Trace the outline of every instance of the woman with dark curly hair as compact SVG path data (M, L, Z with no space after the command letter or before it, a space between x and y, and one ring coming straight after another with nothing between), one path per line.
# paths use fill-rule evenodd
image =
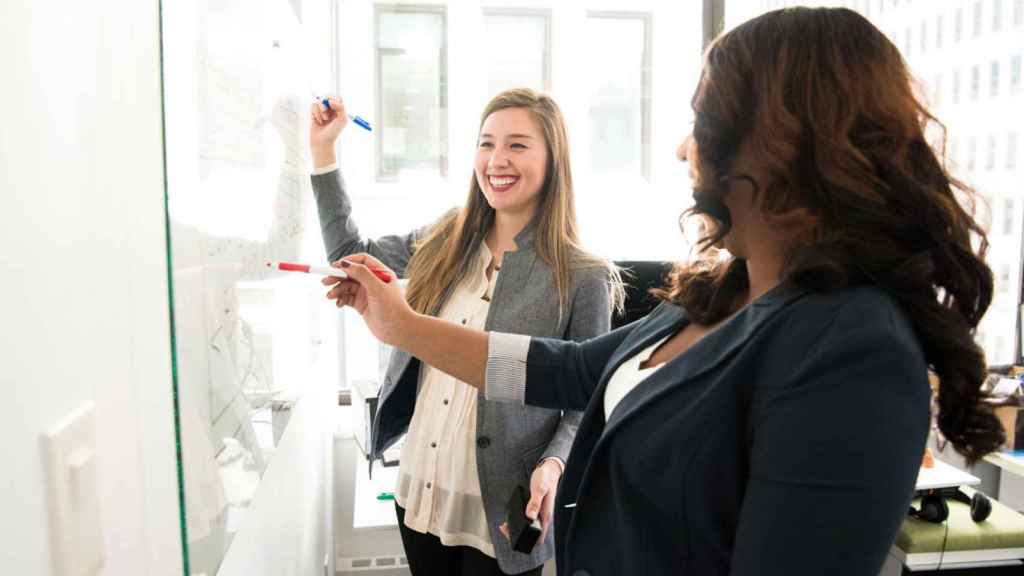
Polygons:
M925 138L930 125L941 127L914 95L910 76L896 48L870 22L849 9L799 9L769 12L718 38L708 49L702 77L692 103L697 118L688 156L695 181L695 215L708 219L702 244L706 258L680 266L660 295L665 300L648 318L583 343L469 330L412 312L396 290L367 272L374 259L362 255L339 262L351 275L328 294L359 311L376 336L485 391L490 399L585 411L556 499L556 544L560 574L625 574L877 574L908 508L929 429L929 369L940 378L938 424L944 435L972 462L1001 444L1002 429L980 399L986 361L971 335L991 301L992 275L984 260L986 236L973 217L973 192L951 176Z

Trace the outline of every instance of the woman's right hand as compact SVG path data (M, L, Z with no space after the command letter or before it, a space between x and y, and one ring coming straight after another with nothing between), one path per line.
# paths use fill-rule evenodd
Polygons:
M342 99L334 97L326 97L331 108L325 109L320 99L311 105L310 140L310 145L314 158L314 166L319 167L325 166L335 162L334 149L334 143L349 121Z
M338 307L348 306L360 313L368 327L377 339L392 346L402 347L401 336L409 333L408 327L418 314L410 307L396 281L397 276L377 259L364 253L347 256L341 260L332 262L332 266L339 267L349 276L346 280L328 276L321 281L326 285L334 285L327 294L327 298L335 300ZM392 281L385 283L372 272L371 268L391 274Z

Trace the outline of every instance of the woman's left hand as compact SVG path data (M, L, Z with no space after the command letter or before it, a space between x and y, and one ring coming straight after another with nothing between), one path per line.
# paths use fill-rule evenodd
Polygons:
M417 315L406 301L395 281L396 275L381 262L368 254L362 253L348 256L330 264L338 268L349 277L345 279L329 276L322 280L323 285L333 285L327 295L328 299L335 300L338 307L347 306L353 308L359 313L370 330L377 339L392 346L403 347L400 338L408 333L408 324ZM378 278L371 269L389 276L391 281L385 282Z
M541 536L538 540L538 546L545 540L549 527L553 520L555 495L562 471L561 465L553 459L549 458L536 468L531 476L530 487L531 497L524 512L529 519L540 519L542 530ZM500 530L508 539L507 523L501 525Z

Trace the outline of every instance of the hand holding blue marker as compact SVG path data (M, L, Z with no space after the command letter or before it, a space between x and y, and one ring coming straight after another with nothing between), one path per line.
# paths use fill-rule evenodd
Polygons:
M357 115L347 114L347 117L351 120L357 125L363 128L368 131L372 132L372 128L369 122ZM331 106L327 97L321 99L321 103L327 110L331 110Z

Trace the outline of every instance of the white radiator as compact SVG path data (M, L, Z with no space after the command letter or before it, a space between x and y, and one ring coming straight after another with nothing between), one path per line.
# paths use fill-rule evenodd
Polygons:
M404 555L387 555L381 556L337 557L335 566L336 576L342 576L371 574L375 576L409 576L408 561Z

